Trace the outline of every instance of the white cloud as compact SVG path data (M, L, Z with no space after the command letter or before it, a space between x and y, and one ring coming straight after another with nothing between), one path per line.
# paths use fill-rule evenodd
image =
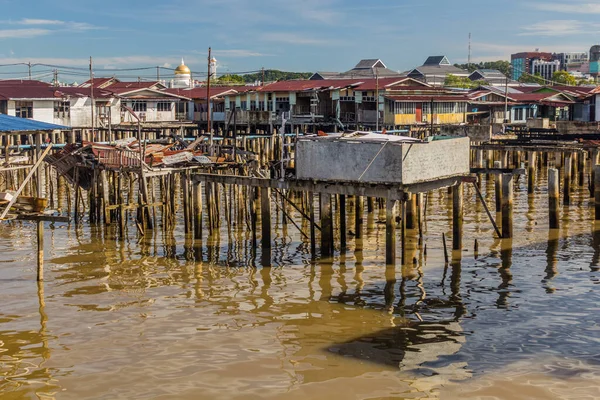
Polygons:
M522 28L523 32L518 35L522 36L563 36L580 34L598 32L600 26L597 24L574 20L550 20L542 22L536 23Z
M332 44L331 40L311 38L304 35L291 33L275 32L271 32L260 35L262 36L259 38L265 41L285 43L289 44L298 45L323 45Z
M0 39L6 39L27 38L32 38L50 34L53 31L46 29L41 29L33 28L31 29L10 29L0 30Z
M248 57L256 57L271 56L268 54L266 54L255 51L244 49L230 49L228 50L214 50L213 53L216 57L241 57L239 58Z
M172 64L167 62L166 62L162 64L162 67L167 68L172 68Z
M600 4L596 3L590 3L578 1L573 4L567 4L567 2L559 3L534 3L530 5L532 7L538 10L546 11L563 13L580 14L600 14Z
M30 19L26 18L16 22L16 24L23 25L63 25L66 23L63 21L58 20L36 19Z
M567 44L558 44L550 46L541 46L538 44L530 43L520 44L518 45L512 44L490 43L480 42L473 42L472 44L473 60L477 62L502 60L509 60L511 54L520 52L535 51L536 49L547 52L585 52L588 50L581 43ZM457 59L456 62L466 62L466 59Z

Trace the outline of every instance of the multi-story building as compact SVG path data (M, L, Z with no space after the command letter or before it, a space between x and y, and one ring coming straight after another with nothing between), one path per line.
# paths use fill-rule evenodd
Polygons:
M560 61L560 69L564 71L573 71L585 73L590 72L584 70L586 64L589 69L589 54L585 52L572 52L570 53L557 53L553 55L553 59Z
M600 74L600 45L595 45L591 47L590 52L589 60L590 62L590 71L589 71L592 76L592 77L597 78Z
M532 70L532 66L533 62L537 60L548 61L552 61L553 57L551 53L535 51L536 52L525 52L513 54L511 55L512 75L512 79L517 80L524 74L533 74Z
M538 74L546 80L548 81L552 80L553 74L561 69L561 63L559 60L549 61L537 60L533 60L531 67L531 74L535 75Z

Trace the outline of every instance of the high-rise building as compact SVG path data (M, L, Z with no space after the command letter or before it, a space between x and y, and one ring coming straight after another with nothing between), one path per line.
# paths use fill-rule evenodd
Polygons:
M586 65L589 60L589 54L585 52L572 52L568 53L561 53L553 54L553 60L559 60L561 64L559 69L566 71L570 71L570 70L582 72L582 68Z
M512 80L517 80L524 74L532 74L532 65L533 61L537 60L546 61L552 61L553 56L551 53L535 51L536 52L525 52L513 54L511 55L512 75Z
M589 58L590 62L590 74L595 78L597 78L600 74L600 45L595 45L590 48L590 54Z

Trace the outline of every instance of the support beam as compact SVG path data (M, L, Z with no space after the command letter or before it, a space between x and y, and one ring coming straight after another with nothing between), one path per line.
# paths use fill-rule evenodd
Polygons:
M600 221L600 165L596 165L594 166L595 176L595 190L594 194L595 212L595 219L596 221Z
M339 203L340 233L340 247L342 252L346 250L347 244L346 208L346 195L339 195Z

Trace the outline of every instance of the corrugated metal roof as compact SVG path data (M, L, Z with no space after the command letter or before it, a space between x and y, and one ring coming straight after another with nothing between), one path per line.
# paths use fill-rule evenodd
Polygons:
M0 114L0 132L24 132L39 131L62 130L66 130L70 129L69 127L46 123L34 120L16 117L3 114Z

